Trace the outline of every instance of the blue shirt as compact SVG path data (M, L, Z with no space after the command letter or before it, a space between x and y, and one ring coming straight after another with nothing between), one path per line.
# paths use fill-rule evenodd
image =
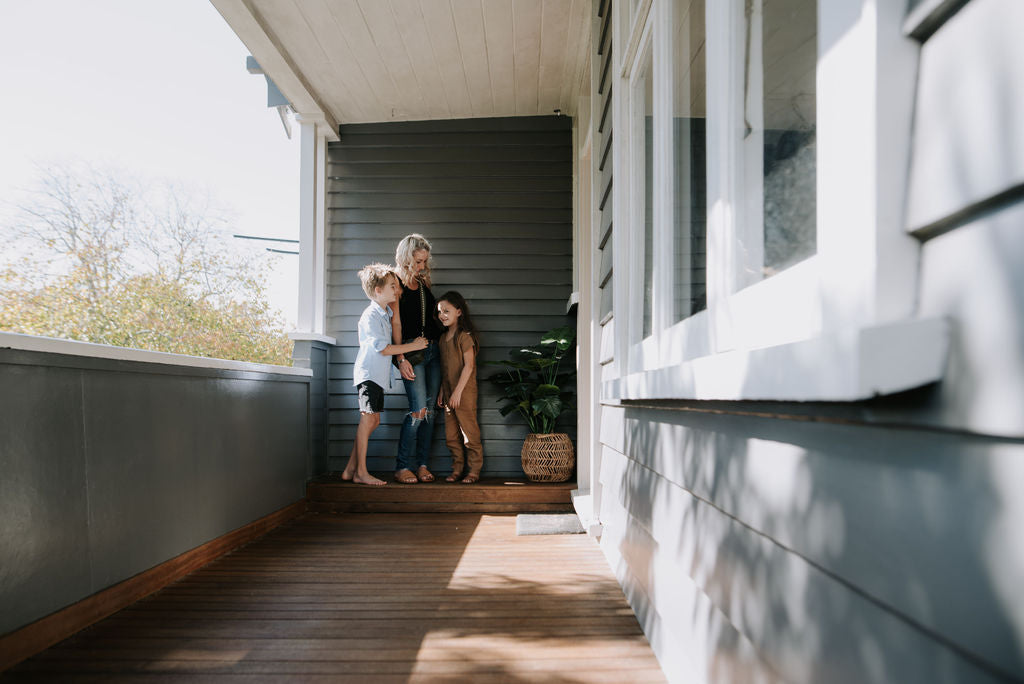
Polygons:
M353 386L368 380L373 382L385 389L391 389L392 367L391 357L379 353L392 342L392 329L391 318L393 313L390 307L382 307L375 302L371 302L361 315L358 324L359 349L353 369Z

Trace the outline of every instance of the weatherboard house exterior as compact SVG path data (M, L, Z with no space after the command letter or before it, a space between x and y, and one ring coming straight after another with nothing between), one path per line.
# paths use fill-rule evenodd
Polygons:
M566 322L578 328L578 415L565 426L577 444L575 510L608 559L670 682L994 682L1024 678L1024 260L1024 5L1014 0L293 0L211 0L297 114L302 144L299 330L294 334L296 369L193 368L42 350L4 336L0 403L10 415L32 404L14 396L6 379L18 379L42 403L60 396L93 439L86 448L54 433L0 438L6 450L36 438L54 453L85 448L91 470L51 472L26 458L12 465L22 488L0 483L4 498L49 475L70 491L91 486L100 509L82 514L73 495L53 515L91 515L88 534L41 550L24 543L0 591L65 578L61 595L12 601L6 631L298 499L307 478L337 468L354 434L351 376L357 316L365 302L354 274L366 261L391 260L399 237L420 231L434 244L435 288L461 290L481 326L483 362ZM164 413L209 426L187 445L166 434L167 449L215 450L218 439L251 439L258 466L200 465L182 491L243 473L253 481L250 496L199 507L186 530L147 519L157 538L103 517L103 505L142 506L145 482L159 477L161 458L97 480L111 464L92 465L97 440L123 452L152 437ZM497 412L493 391L480 386L486 474L515 475L524 427ZM370 457L370 470L388 470L405 398L395 389ZM117 407L103 405L106 385L135 388L128 429L104 429ZM224 407L217 394L244 397L262 407L256 421ZM84 545L92 567L69 567L75 545ZM295 451L310 454L303 469L285 457ZM19 523L29 533L45 524L37 516Z

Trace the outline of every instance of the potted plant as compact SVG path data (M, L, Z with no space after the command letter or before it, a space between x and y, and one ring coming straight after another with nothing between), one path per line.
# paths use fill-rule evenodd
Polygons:
M505 366L505 370L487 379L502 388L504 395L497 400L504 403L500 410L502 417L516 411L525 421L530 431L524 443L521 454L523 471L530 480L541 482L561 482L570 478L574 469L573 444L565 432L555 432L556 422L561 415L575 408L575 393L570 389L575 376L574 359L569 358L568 369L563 369L562 364L575 344L575 330L570 327L561 327L545 333L538 344L511 350L509 360L487 362L491 365Z

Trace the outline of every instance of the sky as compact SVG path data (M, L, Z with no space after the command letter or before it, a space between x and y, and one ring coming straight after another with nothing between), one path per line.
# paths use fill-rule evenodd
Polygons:
M297 124L289 141L276 110L267 108L265 77L246 72L246 48L207 0L0 0L0 219L31 186L39 166L81 163L122 170L146 178L179 182L208 193L234 218L232 233L298 239L299 153ZM291 330L297 318L297 256L278 256L269 279L272 305L281 311ZM240 248L260 250L276 244L237 239Z

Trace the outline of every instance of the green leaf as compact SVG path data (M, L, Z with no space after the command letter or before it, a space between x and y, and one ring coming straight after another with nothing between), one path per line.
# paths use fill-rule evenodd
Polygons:
M563 407L563 403L557 394L539 397L533 401L532 408L534 412L551 419L555 419L562 413Z
M538 397L554 396L558 396L561 390L558 386L551 384L541 384L535 388L534 395Z
M541 345L555 345L557 349L564 351L571 347L574 343L576 334L574 328L565 326L550 331L541 337Z

